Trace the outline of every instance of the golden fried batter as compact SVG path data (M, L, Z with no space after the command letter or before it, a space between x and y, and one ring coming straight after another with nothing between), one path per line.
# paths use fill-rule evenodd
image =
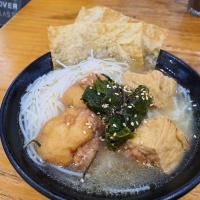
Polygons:
M67 90L66 91L63 96L62 99L63 104L67 107L68 106L82 107L85 108L86 106L82 100L81 99L82 96L87 86L91 85L95 82L97 78L96 74L90 73L88 76L81 80L77 82L73 85ZM100 77L102 80L106 78L102 76L101 76Z
M124 78L125 84L134 89L140 85L144 85L148 87L150 91L150 93L153 97L154 101L154 105L158 108L164 108L168 106L172 106L172 97L175 96L176 92L177 85L176 81L169 77L164 75L164 74L157 70L153 70L149 72L144 74L131 72L127 72L124 74Z
M131 157L137 160L141 163L159 167L165 172L168 173L174 170L180 162L189 146L187 141L182 131L178 128L176 126L171 120L164 116L159 116L146 121L136 130L137 134L134 138L129 140L127 144L128 149L127 149L125 154L127 157Z
M47 122L41 131L36 139L41 145L41 147L37 147L37 151L40 156L46 161L50 163L64 166L68 166L73 160L73 156L79 147L83 145L93 138L95 134L103 130L101 120L88 109L84 108L69 108L60 115L54 118Z

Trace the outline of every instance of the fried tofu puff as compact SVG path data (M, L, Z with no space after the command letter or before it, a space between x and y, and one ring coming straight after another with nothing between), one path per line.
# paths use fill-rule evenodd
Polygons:
M81 99L84 92L87 87L88 86L92 85L97 79L97 78L96 74L92 73L87 76L79 81L78 81L74 84L67 90L65 92L61 100L63 104L67 107L68 106L81 107L86 108L86 106L82 100ZM105 78L105 77L101 75L99 76L103 81Z
M84 108L68 108L65 112L54 118L48 121L43 128L36 139L41 145L40 147L38 146L36 150L43 160L50 163L63 166L69 166L73 161L73 157L76 152L78 148L82 146L92 139L96 134L100 134L104 129L101 127L103 126L101 120L88 109Z

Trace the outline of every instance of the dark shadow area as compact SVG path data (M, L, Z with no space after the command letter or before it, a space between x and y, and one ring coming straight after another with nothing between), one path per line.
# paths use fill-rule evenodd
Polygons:
M22 8L31 0L0 0L0 27L1 27L10 19Z

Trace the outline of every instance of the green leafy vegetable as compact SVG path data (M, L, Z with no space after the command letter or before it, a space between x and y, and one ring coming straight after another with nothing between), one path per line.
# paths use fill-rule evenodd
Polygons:
M125 86L118 84L108 77L106 76L107 80L102 80L98 77L92 86L88 86L84 92L82 98L82 99L90 110L101 116L104 121L106 127L104 137L106 142L109 149L115 150L125 143L128 139L134 136L134 130L139 126L146 115L149 107L151 106L153 101L151 96L149 94L149 90L146 86L142 85L138 86L134 91L130 89Z

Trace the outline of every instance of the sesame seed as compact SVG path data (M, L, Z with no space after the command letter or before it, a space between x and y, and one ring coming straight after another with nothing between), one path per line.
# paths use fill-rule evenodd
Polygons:
M197 104L193 104L193 107L197 107Z
M103 109L104 108L108 108L109 106L109 104L102 104Z
M93 89L91 85L89 88L89 89Z
M123 123L123 126L126 127L126 123Z
M138 94L137 96L136 94L136 98L139 98Z
M113 127L117 127L116 124L113 124Z
M155 104L150 104L150 108L151 107Z
M196 139L198 137L195 135L192 136Z
M84 179L82 177L80 180L81 183L84 183Z
M129 104L128 108L132 108L131 104L130 106Z
M109 98L109 102L111 102L111 98Z
M126 86L124 86L123 91L127 92L131 92L131 90Z
M115 85L114 84L113 89L116 89L118 87Z
M68 121L66 125L69 126L70 124Z
M97 94L98 95L100 95L99 91Z
M115 137L117 135L116 131L113 135Z
M147 120L144 119L144 123L147 123Z
M114 139L114 137L112 136L110 136L110 139Z
M100 115L100 112L97 112L97 115Z
M147 101L149 99L147 95L146 98Z
M90 115L94 118L95 117L94 114L92 114Z
M127 91L125 86L123 89L123 91Z
M131 126L134 126L134 122L131 122Z
M90 125L88 127L90 130L92 126Z
M100 136L100 138L99 136L100 141L105 141L105 139Z
M137 115L137 114L135 114L134 116L136 119Z
M111 88L109 84L107 84L106 88L107 86L107 88Z
M119 96L119 93L113 93L117 96Z
M83 134L86 134L86 131L84 129Z
M152 167L150 163L146 163L147 168L148 167Z
M139 125L138 121L134 122L137 124L135 125Z

